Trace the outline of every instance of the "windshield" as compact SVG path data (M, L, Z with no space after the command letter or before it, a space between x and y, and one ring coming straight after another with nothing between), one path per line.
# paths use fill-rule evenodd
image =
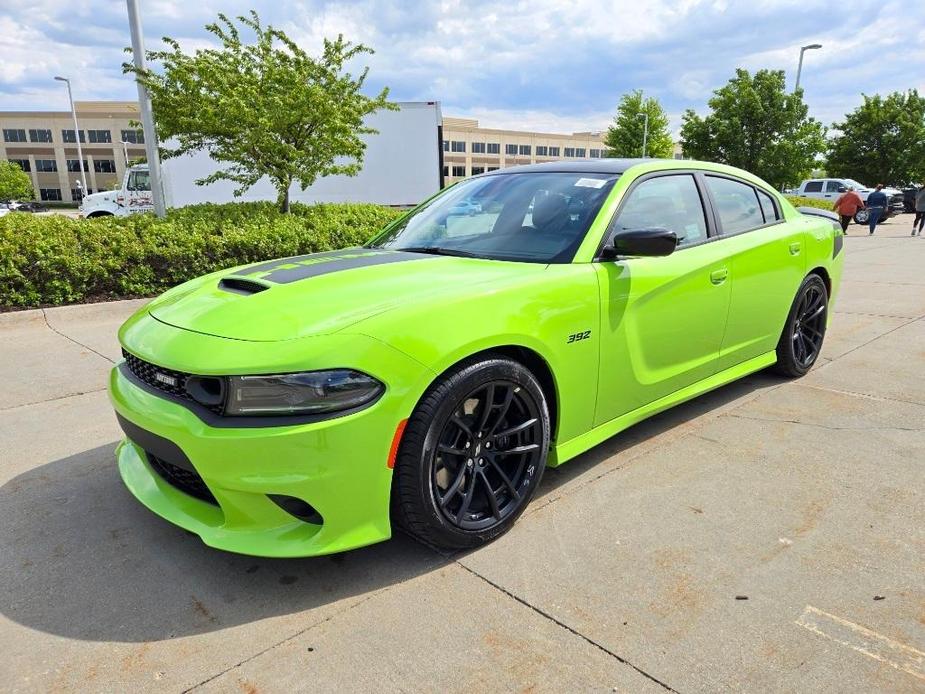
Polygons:
M368 247L537 263L566 263L571 261L602 204L617 178L616 174L538 172L497 174L466 180L452 187L371 241Z
M852 179L844 179L844 181L847 185L855 188L856 189L867 189L867 186Z

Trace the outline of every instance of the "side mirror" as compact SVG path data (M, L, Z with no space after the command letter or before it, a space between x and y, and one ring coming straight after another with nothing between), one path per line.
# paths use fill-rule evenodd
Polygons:
M610 259L622 256L639 256L656 257L667 256L673 253L678 244L678 238L675 232L661 228L630 230L616 234L603 248L602 257Z

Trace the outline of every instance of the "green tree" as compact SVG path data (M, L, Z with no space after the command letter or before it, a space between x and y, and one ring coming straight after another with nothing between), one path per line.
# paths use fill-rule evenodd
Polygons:
M711 112L703 118L690 109L684 114L681 135L682 146L686 156L732 165L750 171L777 187L799 181L817 165L816 158L825 148L825 128L817 121L808 117L808 110L802 99L802 90L786 93L784 71L758 70L753 78L747 70L737 68L735 77L714 92L708 103Z
M864 96L864 103L846 116L843 122L833 124L832 128L840 132L830 140L826 169L834 176L858 179L869 185L880 182L898 184L921 182L925 176L925 99L914 89L907 92L895 92L884 98L879 95Z
M34 192L30 177L21 168L18 164L8 161L0 161L0 199L9 200L30 200L34 198Z
M648 133L645 156L657 158L671 158L673 151L673 142L668 129L669 120L658 100L652 97L644 98L642 90L635 90L622 96L613 123L608 129L604 141L610 155L621 157L641 157L643 153L643 143L645 120L642 116L648 113Z
M219 40L221 47L197 50L191 55L184 53L175 39L163 38L168 49L148 52L147 58L162 68L138 71L133 64L125 63L122 70L135 74L151 93L157 131L166 158L204 149L212 158L229 166L197 181L198 185L226 179L238 184L234 195L240 195L266 175L277 189L280 210L289 211L289 188L295 181L304 189L320 177L336 174L357 175L366 149L360 136L377 132L363 125L366 116L382 108L398 108L387 102L388 89L371 98L361 93L369 68L356 77L343 70L346 63L361 54L374 52L368 47L343 40L325 40L321 57L313 58L280 30L262 26L256 11L248 17L237 17L238 26L222 14L205 28ZM255 36L253 44L242 41L240 30L251 30Z

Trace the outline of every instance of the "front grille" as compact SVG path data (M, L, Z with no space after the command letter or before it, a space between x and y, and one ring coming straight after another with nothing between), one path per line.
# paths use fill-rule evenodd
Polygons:
M146 384L158 390L187 401L194 402L221 415L223 411L223 404L207 404L199 401L192 397L187 388L187 382L192 378L198 378L191 374L173 370L152 364L137 357L128 352L123 348L122 353L129 369L135 376Z
M147 458L152 468L159 476L176 489L200 500L213 504L218 505L217 501L199 475L194 471L185 469L168 462L146 451Z

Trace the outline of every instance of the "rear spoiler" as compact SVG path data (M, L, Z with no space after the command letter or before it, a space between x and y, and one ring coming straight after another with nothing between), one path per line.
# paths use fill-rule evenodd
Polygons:
M807 207L798 207L796 210L803 214L825 218L836 223L840 223L840 217L835 212L815 207Z

